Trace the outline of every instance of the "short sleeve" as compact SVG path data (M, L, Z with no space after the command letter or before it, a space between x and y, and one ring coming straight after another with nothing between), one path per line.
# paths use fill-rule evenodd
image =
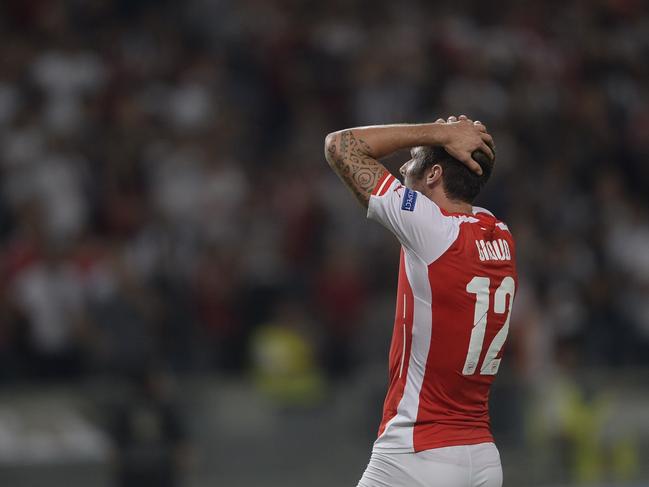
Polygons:
M367 217L380 223L394 234L405 248L414 253L427 263L431 263L442 255L458 237L460 223L456 217L444 215L438 206L431 200L421 193L405 187L394 176L386 172L373 191L369 201Z

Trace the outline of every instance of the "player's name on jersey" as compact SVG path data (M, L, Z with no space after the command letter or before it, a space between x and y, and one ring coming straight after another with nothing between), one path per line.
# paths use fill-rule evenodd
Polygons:
M486 261L493 260L498 261L511 260L511 253L507 241L503 239L497 239L493 241L476 240L475 243L478 250L480 261Z

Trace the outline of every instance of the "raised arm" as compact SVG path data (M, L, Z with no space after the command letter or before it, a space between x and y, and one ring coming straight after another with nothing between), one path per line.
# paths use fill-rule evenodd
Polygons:
M377 160L400 149L422 146L443 146L453 156L475 171L481 174L481 169L478 163L471 158L472 151L481 150L493 158L493 154L487 143L492 140L481 123L474 123L462 116L458 122L452 117L453 121L446 123L411 124L359 127L335 132L328 135L325 140L325 154L327 161L331 167L364 207L368 206L370 194L383 174L387 169Z

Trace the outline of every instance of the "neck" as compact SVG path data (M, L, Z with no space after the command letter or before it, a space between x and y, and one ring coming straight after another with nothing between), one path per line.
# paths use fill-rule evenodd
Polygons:
M425 195L434 202L441 208L447 212L452 213L461 213L472 214L473 208L472 204L462 201L449 199L444 192L432 191Z
M473 206L468 203L460 201L449 201L445 204L439 206L448 212L453 213L463 213L472 214L473 210Z

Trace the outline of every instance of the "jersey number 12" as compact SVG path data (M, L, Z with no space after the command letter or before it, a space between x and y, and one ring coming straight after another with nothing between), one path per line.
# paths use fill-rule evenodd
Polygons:
M480 277L476 276L467 284L466 289L468 293L477 295L474 312L474 324L472 330L467 354L463 370L463 375L473 375L476 371L482 350L490 302L490 279L486 277ZM515 290L515 280L507 275L495 292L493 309L496 314L506 313L505 322L490 344L480 369L480 375L496 375L501 359L496 358L505 343L509 329L510 316Z

